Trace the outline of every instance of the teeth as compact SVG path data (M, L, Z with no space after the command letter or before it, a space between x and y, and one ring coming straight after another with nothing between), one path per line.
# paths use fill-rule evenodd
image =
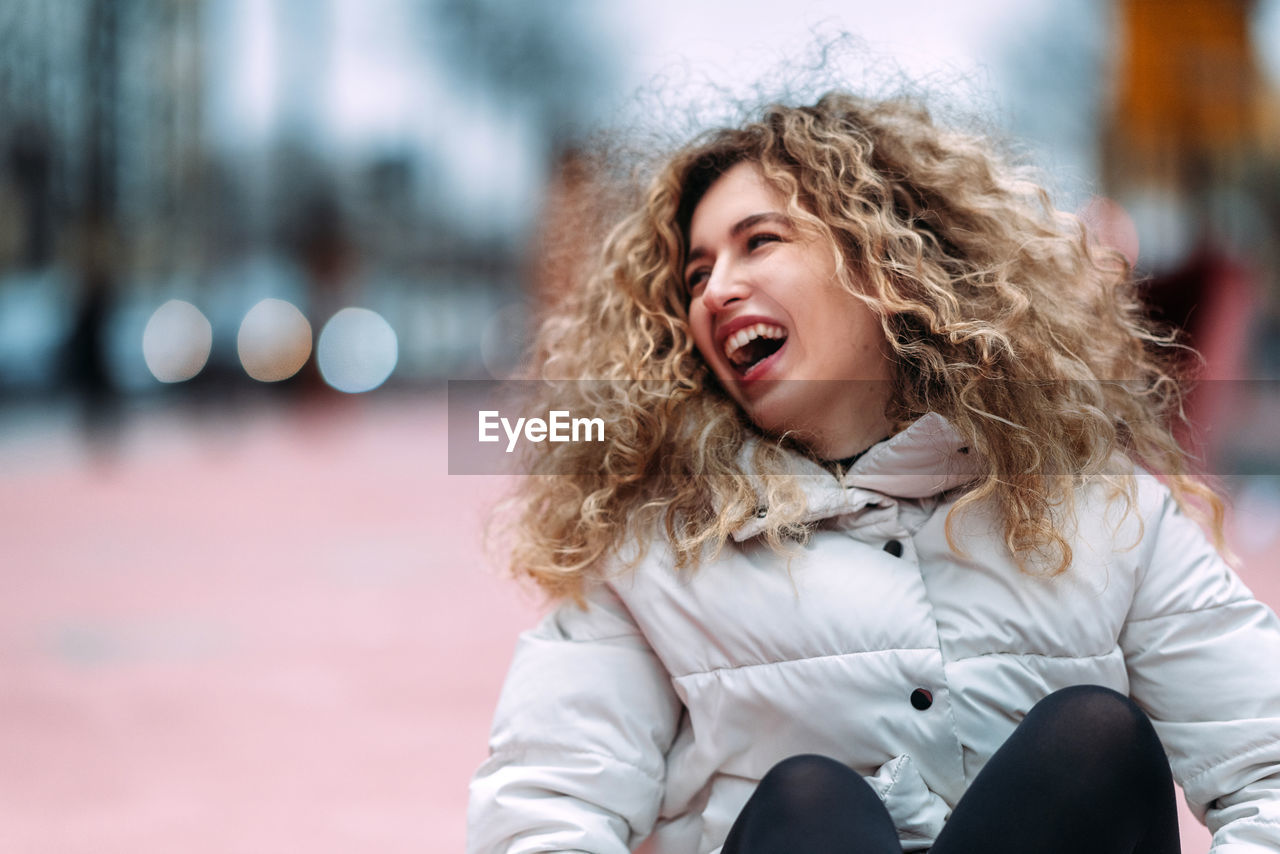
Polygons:
M765 323L757 323L739 330L727 338L724 343L724 351L727 358L732 362L738 351L748 343L756 338L783 339L787 336L786 330L778 326Z

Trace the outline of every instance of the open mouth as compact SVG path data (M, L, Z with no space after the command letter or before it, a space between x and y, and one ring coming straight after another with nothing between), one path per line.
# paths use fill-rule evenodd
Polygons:
M778 352L785 344L788 334L785 329L777 325L760 322L741 329L728 336L722 344L725 356L733 370L744 378L756 372L763 363Z

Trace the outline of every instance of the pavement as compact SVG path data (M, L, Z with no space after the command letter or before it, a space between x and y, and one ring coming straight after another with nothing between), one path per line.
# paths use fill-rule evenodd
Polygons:
M0 434L0 770L0 852L53 854L305 852L452 852L463 848L467 779L484 756L489 719L518 633L537 619L539 600L499 574L480 548L484 514L508 483L501 478L447 475L444 396L426 395L215 415L156 411L129 419L111 453L91 454L64 423ZM1265 602L1280 604L1280 583L1262 572L1280 557L1279 496L1272 479L1242 482L1234 529L1246 579ZM1208 834L1184 815L1186 851L1206 850Z

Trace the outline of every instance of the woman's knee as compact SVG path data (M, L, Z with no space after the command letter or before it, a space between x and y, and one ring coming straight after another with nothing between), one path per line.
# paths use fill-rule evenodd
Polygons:
M778 804L790 804L793 808L801 810L823 803L837 802L848 807L862 800L880 805L879 798L863 778L847 766L829 757L813 754L800 754L783 760L772 767L761 780L756 795L767 798Z
M1059 690L1045 697L1032 708L1023 723L1023 727L1037 730L1041 740L1047 747L1068 750L1075 756L1080 756L1081 745L1089 745L1088 753L1114 761L1126 758L1149 761L1157 766L1167 763L1162 746L1149 718L1132 699L1111 689L1095 685L1078 685Z
M868 783L852 769L828 757L806 754L793 756L778 763L766 773L731 829L724 847L726 854L767 851L830 851L857 848L868 851L899 852L900 848L892 820L882 802Z
M1150 720L1140 707L1130 698L1110 688L1089 684L1071 686L1051 693L1034 705L1027 717L1051 717L1074 727L1094 732L1115 732L1120 736L1144 734L1153 730Z
M861 782L861 778L849 767L829 757L812 753L804 753L784 759L771 768L760 780L760 786L778 787L778 789L825 789L832 786L853 786L855 781Z

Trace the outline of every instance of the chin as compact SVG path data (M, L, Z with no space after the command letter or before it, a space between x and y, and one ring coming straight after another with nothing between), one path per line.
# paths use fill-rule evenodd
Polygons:
M784 381L774 381L769 387L761 389L747 401L739 402L752 421L763 432L774 435L792 434L796 439L811 435L812 419L804 417L804 412L810 408L805 400L797 400L802 389Z

